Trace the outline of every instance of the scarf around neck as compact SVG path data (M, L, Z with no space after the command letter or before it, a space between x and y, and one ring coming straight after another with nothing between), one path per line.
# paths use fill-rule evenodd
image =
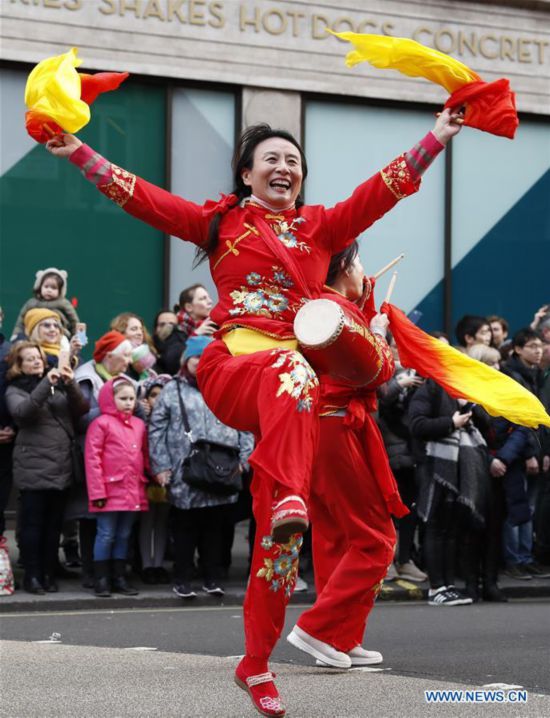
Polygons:
M113 376L115 375L111 375L107 370L103 364L99 362L100 363L96 362L94 367L97 374L106 382L115 377Z
M48 355L53 355L58 357L61 350L61 343L53 344L45 342L40 342L40 346L44 353Z
M30 394L42 380L44 376L30 375L23 374L16 377L9 382L10 386L16 387Z

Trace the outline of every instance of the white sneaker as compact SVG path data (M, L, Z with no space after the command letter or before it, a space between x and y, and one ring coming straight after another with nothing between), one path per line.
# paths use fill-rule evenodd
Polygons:
M365 649L361 646L355 646L348 654L351 659L352 666L361 666L378 664L383 662L383 657L381 653L377 651L370 651Z
M338 668L350 668L352 664L351 658L345 653L339 651L328 644L314 638L308 634L296 625L287 637L287 641L297 648L307 653L317 659L321 661L326 665Z
M426 581L428 577L427 574L420 570L411 560L403 564L396 564L396 569L398 574L400 578L404 578L413 582L422 582Z
M452 607L462 605L468 605L473 603L472 598L461 595L454 587L451 586L447 587L442 587L435 591L431 590L429 591L428 600L428 605L435 606L443 606Z
M360 646L355 646L348 654L351 660L352 667L374 665L379 664L383 662L383 657L381 653L376 651L369 651ZM327 665L324 661L316 660L316 665L326 667Z
M295 583L294 592L296 593L300 592L304 592L308 590L308 585L306 581L299 576L298 576Z

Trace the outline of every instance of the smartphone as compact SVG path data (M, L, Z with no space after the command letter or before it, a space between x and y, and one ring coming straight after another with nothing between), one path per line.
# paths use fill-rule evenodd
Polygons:
M462 414L466 414L472 411L472 410L476 405L475 403L471 402L467 402L466 404L459 409L459 413Z
M70 368L70 352L67 350L62 350L59 352L58 363L58 368L60 372L66 367Z
M76 324L76 335L78 339L82 346L86 346L88 342L86 331L87 326L86 323L80 322Z

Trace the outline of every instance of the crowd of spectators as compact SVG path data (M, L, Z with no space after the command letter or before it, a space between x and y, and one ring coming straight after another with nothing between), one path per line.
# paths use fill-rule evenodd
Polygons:
M5 512L11 492L17 493L15 533L23 576L20 587L36 595L59 591L58 578L79 568L80 582L100 599L115 592L136 595L135 583L166 584L182 599L195 598L199 580L205 593L223 596L236 520L248 519L251 538L254 531L250 502L252 436L223 425L206 407L195 378L200 356L217 328L209 318L212 301L202 284L182 290L177 307L161 309L154 318L151 335L141 317L128 311L105 323L106 332L94 342L92 359L83 363L81 356L88 337L73 306L66 299L67 273L53 267L37 272L32 298L23 305L9 341L0 333L0 537L5 533ZM506 601L498 583L499 574L521 581L550 576L550 438L546 429L530 430L488 415L482 408L450 397L441 387L401 365L391 333L387 337L397 365L393 378L379 389L378 422L403 501L412 511L397 522L399 546L385 581L427 582L430 605L462 606L479 600ZM458 349L517 380L550 408L550 305L537 310L531 323L510 336L507 320L497 316L464 316L455 327ZM195 442L202 440L234 448L239 457L240 489L228 494L211 493L184 482L181 469ZM443 332L433 332L442 341L450 342ZM457 588L456 576L464 581L464 588Z

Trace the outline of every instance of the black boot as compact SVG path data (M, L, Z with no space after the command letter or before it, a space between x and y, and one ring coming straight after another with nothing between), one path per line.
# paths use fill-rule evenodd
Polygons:
M113 560L113 590L114 592L129 596L136 596L139 592L134 587L127 583L125 575L126 573L126 560Z
M489 602L508 602L508 598L501 590L495 582L490 583L484 583L483 590L483 600Z
M58 592L59 589L54 577L48 574L45 574L42 584L45 591L49 593L53 593Z
M95 573L93 555L93 549L95 540L96 528L96 520L82 519L79 523L80 551L82 568L81 571L81 585L85 588L94 588L95 584L94 577Z
M38 595L44 595L45 591L39 579L35 576L31 576L25 575L23 582L23 587L26 592Z
M110 584L110 563L107 559L103 561L94 561L94 571L95 581L94 583L95 595L99 597L111 597Z

